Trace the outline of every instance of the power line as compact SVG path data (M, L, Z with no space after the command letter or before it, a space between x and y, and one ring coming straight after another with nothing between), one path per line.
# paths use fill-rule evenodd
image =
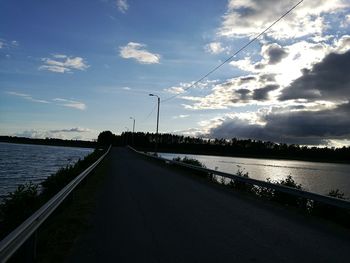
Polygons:
M230 61L238 54L247 47L255 41L281 20L291 12L299 5L305 0L300 0L299 2L292 7L286 12L276 20L260 33L244 45L233 54L224 61L211 70L203 76L188 87L182 90L186 91L193 87L207 77L220 68L225 64ZM176 94L174 95L169 97L161 101L164 102L168 101L170 100L180 95L181 94Z
M157 107L157 103L152 109L150 112L141 122L142 123L148 120L149 118L153 113Z

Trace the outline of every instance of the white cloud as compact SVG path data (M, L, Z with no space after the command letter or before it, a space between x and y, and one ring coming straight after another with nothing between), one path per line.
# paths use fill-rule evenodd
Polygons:
M0 39L0 49L5 48L13 48L19 46L19 45L18 41L14 40L10 41L4 39Z
M5 92L8 94L14 96L20 97L27 100L34 102L48 104L52 102L49 101L40 99L36 99L32 97L33 96L27 94L21 93L11 91L7 91L9 92Z
M116 3L116 5L119 11L123 13L126 13L127 9L128 11L129 6L127 2L127 0L117 0Z
M275 20L292 7L298 1L290 0L285 1L265 0L229 0L226 14L224 15L222 24L218 31L219 36L232 37L251 37L256 35L262 31ZM305 1L302 3L288 15L267 32L267 34L277 39L288 39L315 34L321 34L327 26L324 17L324 15L334 12L342 11L344 7L349 6L348 0L314 0L312 1Z
M70 128L54 130L50 130L51 133L62 133L60 132L67 133L83 133L90 132L91 130L86 128L76 127L74 128Z
M275 43L266 43L262 45L260 54L262 58L254 61L250 57L246 57L243 59L230 62L230 65L237 67L242 70L252 73L263 74L275 74L276 82L283 87L289 85L294 80L302 75L302 70L307 69L311 69L313 65L319 62L331 52L343 53L350 49L350 35L344 35L337 39L332 40L334 41L326 40L330 43L325 42L313 43L305 40L296 42L288 45L282 46ZM277 47L285 52L281 60L276 63L269 63L271 57L267 56L267 51L272 47Z
M52 56L55 58L60 58L58 59L63 58L61 59L67 58L67 55L61 54L53 54Z
M170 93L173 94L181 94L185 92L185 91L184 87L179 87L180 86L176 87L171 87L167 89L165 89L165 91Z
M336 40L335 39L334 48L333 48L336 52L340 53L343 53L350 49L350 35L343 35L340 39Z
M342 20L340 26L344 28L348 27L350 24L350 14L349 14L345 16L343 20L343 22Z
M187 136L194 137L203 137L204 134L202 129L198 128L190 128L183 130L179 130L171 131L172 134Z
M59 105L62 106L76 109L81 110L86 110L87 107L85 103L73 100L66 99L62 98L57 98L50 100L37 99L28 94L11 91L10 91L5 92L10 95L19 97L32 102L47 104L52 104L50 103L55 102Z
M97 132L86 128L74 127L76 128L55 129L56 130L34 129L26 130L13 134L16 136L30 138L44 139L47 138L69 139L77 139L90 140L97 137L96 133Z
M130 42L125 46L120 47L120 53L119 53L122 58L129 59L131 58L142 64L156 64L160 62L160 55L155 53L150 52L145 49L146 45L140 43Z
M14 40L12 42L11 40L11 45L14 46L18 46L19 45L18 41Z
M87 107L85 103L73 100L71 100L60 98L56 98L52 100L58 103L58 105L62 106L76 109L81 110L86 110Z
M249 73L249 75L228 79L224 82L213 85L209 94L202 96L182 96L181 98L190 102L183 105L186 109L196 110L221 109L227 109L231 107L239 107L249 105L258 105L262 106L270 104L274 105L280 103L277 99L281 91L296 79L302 75L304 69L311 69L312 66L324 59L326 55L332 52L343 53L350 49L350 36L346 35L328 44L324 43L314 43L305 41L301 41L288 45L282 46L275 43L264 43L261 48L260 54L260 58L254 61L249 57L239 60L230 62L230 65L234 66Z
M218 54L229 50L228 49L227 47L223 47L220 42L212 42L208 44L205 47L205 51L212 54Z
M39 139L52 138L65 139L63 135L58 134L57 133L55 137L51 132L42 130L30 129L32 130L25 130L21 132L15 133L15 136L22 137Z
M181 114L179 115L171 117L174 119L182 119L187 118L191 115Z
M89 66L85 60L83 58L79 57L69 57L65 55L61 54L55 54L51 56L54 58L42 58L42 61L45 63L39 67L39 70L47 70L52 72L61 73L72 72L72 70L86 70Z
M128 91L132 89L129 87L122 87L122 89Z
M184 83L182 82L175 86L168 88L167 88L163 90L165 91L172 94L176 94L176 95L185 93L187 89L191 87L191 88L198 89L202 90L209 87L214 84L218 82L218 80L204 80L204 81L197 83L195 84L197 85L191 86L196 82L194 81L188 83Z

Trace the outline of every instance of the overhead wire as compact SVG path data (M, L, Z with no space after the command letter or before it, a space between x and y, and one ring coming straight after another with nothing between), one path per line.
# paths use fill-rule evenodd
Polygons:
M148 120L153 113L157 107L157 103L152 109L150 112L141 122L142 123Z
M277 19L261 32L252 39L245 44L240 48L233 54L221 63L207 73L189 86L185 88L183 88L183 91L186 91L192 88L213 73L223 66L225 64L230 61L238 54L264 34L276 24L291 12L305 0L301 0L293 6L286 12ZM181 94L175 94L163 100L162 101L162 102L166 102L179 96Z

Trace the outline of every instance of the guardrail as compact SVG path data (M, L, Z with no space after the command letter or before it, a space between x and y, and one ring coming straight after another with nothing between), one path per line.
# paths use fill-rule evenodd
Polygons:
M275 184L268 182L257 180L252 178L248 178L215 170L200 167L164 158L141 152L129 146L129 148L135 152L143 155L150 158L188 168L198 171L205 172L209 174L218 175L227 178L254 185L271 189L299 197L308 199L316 201L325 204L345 209L350 209L350 202L346 200L332 197L318 194L281 185Z
M55 210L67 197L79 184L104 158L109 152L111 148L111 145L106 152L94 163L84 171L81 173L46 203L19 226L3 239L0 243L0 262L5 262L27 241L37 230L40 226Z

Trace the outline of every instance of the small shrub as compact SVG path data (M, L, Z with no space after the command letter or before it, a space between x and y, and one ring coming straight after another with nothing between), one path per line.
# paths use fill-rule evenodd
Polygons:
M257 187L256 186L255 191L256 195L260 197L268 200L272 200L274 196L275 190L267 187L259 187L261 186ZM269 183L273 183L270 178L268 178L265 180Z
M11 230L18 225L28 217L39 207L40 203L40 199L38 193L38 185L34 184L31 182L25 184L19 185L16 190L10 193L3 201L0 206L2 228L1 235Z
M206 168L206 166L198 160L193 158L190 158L186 156L182 158L180 157L173 158L173 161L181 162L187 164L203 168ZM198 171L196 171L196 174L207 177L211 178L211 175L206 172Z
M204 168L206 168L206 166L196 159L187 157L186 155L185 157L181 158L182 157L177 157L173 159L174 161L181 162L192 165Z
M246 183L238 180L232 179L231 179L228 185L232 188L242 191L252 192L252 191L254 187L252 184ZM236 175L246 178L249 178L249 176L248 172L244 172L243 170L239 169L236 173Z
M336 190L331 190L328 194L328 196L341 199L345 199L345 194L339 191L341 190L338 189L334 189Z
M278 191L274 191L273 197L272 199L283 204L307 209L308 205L307 199L299 197L282 192ZM276 184L293 188L301 190L303 190L302 186L301 184L297 184L290 174L288 175L286 179L283 179L279 181L275 182Z
M225 185L226 185L226 182L225 177L221 177L220 180L220 184Z

